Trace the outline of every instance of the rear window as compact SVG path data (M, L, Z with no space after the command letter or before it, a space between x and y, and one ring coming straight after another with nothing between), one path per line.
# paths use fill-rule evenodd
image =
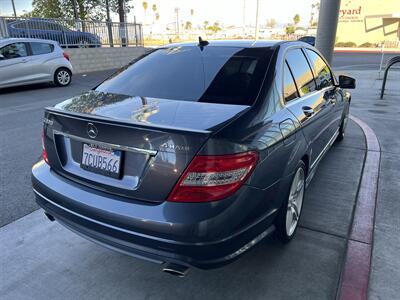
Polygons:
M50 53L53 51L54 47L54 45L46 43L32 42L30 44L31 46L32 54L35 55L45 54Z
M271 48L253 48L219 47L208 46L202 49L194 46L188 46L158 49L136 60L97 87L98 91L135 96L215 103L249 105L253 103L260 89L268 64L273 52Z

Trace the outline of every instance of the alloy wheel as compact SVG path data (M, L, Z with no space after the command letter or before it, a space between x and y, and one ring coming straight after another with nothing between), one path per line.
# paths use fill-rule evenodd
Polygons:
M292 236L298 224L302 207L304 197L305 179L305 174L303 168L298 168L294 177L290 190L288 203L286 215L286 232L288 236Z
M65 70L62 70L57 73L57 80L60 85L66 85L70 82L71 78L69 73Z

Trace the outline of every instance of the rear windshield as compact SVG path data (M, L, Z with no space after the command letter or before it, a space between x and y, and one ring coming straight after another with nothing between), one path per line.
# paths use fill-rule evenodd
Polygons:
M207 46L202 49L195 46L178 47L157 49L139 58L115 74L95 89L98 91L135 96L214 103L246 105L252 105L259 91L267 68L273 52L272 48L254 48L220 47Z

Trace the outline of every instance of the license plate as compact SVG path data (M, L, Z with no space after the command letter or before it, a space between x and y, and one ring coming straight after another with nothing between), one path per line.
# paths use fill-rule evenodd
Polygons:
M120 174L120 170L121 158L122 154L121 151L109 149L89 144L83 144L83 151L81 165L82 168L93 172L108 176L115 178L119 178Z

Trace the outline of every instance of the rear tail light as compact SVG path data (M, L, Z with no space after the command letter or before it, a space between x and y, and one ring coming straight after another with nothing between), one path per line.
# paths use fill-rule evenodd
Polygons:
M64 58L65 58L69 61L70 61L70 57L68 53L64 52L63 53Z
M243 153L230 155L206 156L196 156L189 165L170 194L167 200L174 202L207 202L220 200L229 196L236 192L248 178L256 165L258 158L258 153L253 151Z
M49 163L48 156L45 146L45 132L43 129L42 134L42 156L44 160L48 165Z

